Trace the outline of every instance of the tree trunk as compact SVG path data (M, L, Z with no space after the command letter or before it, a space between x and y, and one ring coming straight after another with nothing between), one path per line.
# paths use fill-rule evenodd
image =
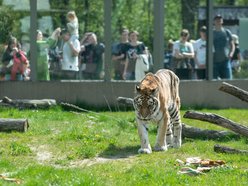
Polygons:
M206 121L231 130L237 133L246 137L248 137L248 127L244 126L241 125L225 118L215 114L208 113L204 113L192 111L188 111L184 114L184 118L195 119L197 119L202 121Z
M248 154L248 151L246 150L241 150L228 147L218 145L217 143L214 147L214 151L219 153L223 153L236 154Z
M123 104L126 106L133 106L133 99L132 98L122 97L118 97L117 100L118 103Z
M226 131L220 131L212 130L202 129L194 127L184 124L182 126L182 137L184 138L201 139L215 140L233 138L239 138L240 136L234 133L233 133Z
M4 97L0 103L0 106L15 107L15 108L26 109L33 109L42 108L42 109L51 107L56 105L56 100L50 99L33 100L27 99L19 99L13 100L7 97Z
M190 0L192 1L185 0L181 0L181 9L182 21L182 25L183 29L188 29L191 36L191 38L195 38L197 36L196 31L195 22L196 24L196 19L198 15L199 0Z
M248 92L246 91L244 91L244 90L232 85L225 82L223 82L219 89L219 90L230 94L242 100L243 101L244 101L248 102Z
M28 121L27 119L4 119L0 118L0 132L6 132L15 131L22 132L26 132L29 126Z

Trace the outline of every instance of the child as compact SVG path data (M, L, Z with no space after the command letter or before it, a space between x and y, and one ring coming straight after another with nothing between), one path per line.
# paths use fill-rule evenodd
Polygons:
M79 36L79 34L78 27L79 29L78 19L76 15L75 11L69 11L67 14L67 18L68 22L67 24L67 28L71 35L71 36L75 36L78 40Z

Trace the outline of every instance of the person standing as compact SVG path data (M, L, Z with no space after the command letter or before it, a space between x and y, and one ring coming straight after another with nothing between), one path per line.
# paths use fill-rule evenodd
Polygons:
M200 79L205 79L206 75L206 34L207 30L206 26L202 26L200 29L200 37L199 39L195 41L194 46L193 44L195 55L194 59L195 61L195 67L197 70L197 78Z
M233 55L235 47L233 41L231 31L223 27L223 19L221 15L216 15L214 18L214 24L215 26L213 32L213 42L214 46L213 61L213 73L214 79L220 79L218 78L225 79L232 79L231 59Z
M56 45L59 36L60 30L61 32L60 28L57 28L47 40L43 39L43 33L39 30L37 30L37 48L38 52L37 59L37 79L40 80L50 81L49 66L49 62L48 49Z
M130 40L127 53L128 56L125 64L123 76L123 79L128 80L135 80L135 71L136 61L139 56L139 55L146 54L146 49L144 43L138 40L139 34L137 31L131 31L129 34L129 40Z
M61 74L61 78L64 79L76 79L79 70L79 66L78 57L80 50L80 43L78 39L74 37L71 37L71 36L70 32L66 29L65 29L61 31L61 35L63 39L64 43L63 48L63 57L61 65L62 70Z
M232 72L235 74L240 72L241 68L241 64L242 60L241 53L239 46L239 38L236 34L232 34L233 41L235 45L235 48L234 53L231 60Z
M183 29L180 34L180 39L174 43L173 48L173 54L172 52L174 64L176 73L179 77L181 79L191 79L193 78L194 68L194 63L192 63L192 62L194 58L194 51L193 46L191 42L188 42L189 36L189 32L187 29Z
M96 34L92 32L88 32L84 38L84 41L82 41L83 45L81 45L81 51L82 65L85 66L82 70L83 74L83 79L103 79L104 77L104 55L105 47L103 43L98 42ZM105 69L108 70L110 69Z
M121 35L120 42L112 46L112 60L114 64L114 79L117 80L123 80L124 78L123 76L125 64L127 57L127 52L129 45L128 34L129 36L129 30L127 29L123 29L121 33Z

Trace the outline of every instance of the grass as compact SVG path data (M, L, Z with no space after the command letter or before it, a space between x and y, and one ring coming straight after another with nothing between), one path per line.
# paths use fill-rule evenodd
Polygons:
M17 178L21 180L23 185L66 185L121 185L188 185L214 185L218 186L225 185L248 185L248 155L220 154L213 151L214 144L218 144L232 147L247 150L248 140L244 138L238 139L231 139L224 141L219 141L194 139L184 139L181 149L170 149L166 152L155 152L149 155L140 155L136 153L139 147L139 140L133 112L119 112L81 113L65 112L59 107L48 110L21 110L0 108L0 118L28 118L30 127L26 133L0 133L0 174L5 174L9 177ZM226 166L214 169L204 175L193 177L176 173L181 169L176 163L176 159L186 160L184 158L198 156L205 159L223 160L227 163ZM218 114L244 125L248 126L248 111L239 109L211 110L203 109L202 112L210 112ZM183 122L192 126L209 129L220 130L225 130L222 128L208 123L195 120L191 120L182 118ZM156 136L156 126L151 125L149 131L149 135L152 145L154 145ZM17 184L0 179L0 185L15 185ZM186 111L182 110L181 115Z

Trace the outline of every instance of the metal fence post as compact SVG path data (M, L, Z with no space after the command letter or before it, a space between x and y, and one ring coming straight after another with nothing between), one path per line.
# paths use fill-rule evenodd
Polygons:
M33 81L37 81L37 50L36 41L37 19L37 0L30 0L30 60L31 76L31 80Z

